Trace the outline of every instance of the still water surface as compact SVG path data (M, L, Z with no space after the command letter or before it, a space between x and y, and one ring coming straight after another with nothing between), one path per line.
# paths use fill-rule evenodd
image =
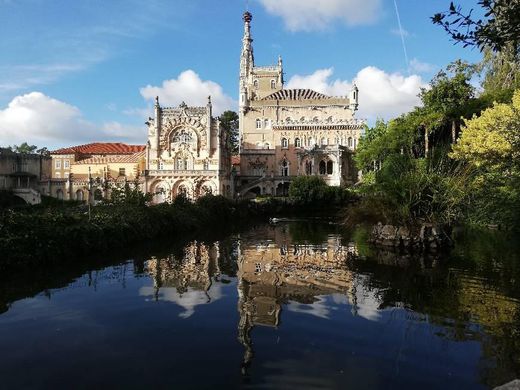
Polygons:
M337 226L305 221L262 226L220 241L202 240L172 247L152 249L124 261L104 260L43 271L36 269L2 277L0 284L0 388L195 388L372 389L411 388L476 389L497 386L520 376L520 324L518 242L501 234L465 233L450 256L416 258L375 251L366 245L363 232L342 233Z

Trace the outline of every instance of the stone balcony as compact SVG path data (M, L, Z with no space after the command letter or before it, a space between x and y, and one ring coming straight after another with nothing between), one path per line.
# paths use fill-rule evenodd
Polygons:
M188 176L210 176L215 177L224 174L224 170L164 170L166 169L161 170L157 169L157 170L145 170L145 176L162 176L167 175Z

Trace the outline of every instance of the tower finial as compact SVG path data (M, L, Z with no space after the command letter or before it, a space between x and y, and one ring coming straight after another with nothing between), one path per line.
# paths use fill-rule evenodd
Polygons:
M155 104L158 108L159 104L159 98L157 95L155 98Z

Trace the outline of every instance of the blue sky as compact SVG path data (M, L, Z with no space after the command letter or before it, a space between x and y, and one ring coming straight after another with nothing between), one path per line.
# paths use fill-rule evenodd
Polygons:
M98 140L144 143L146 138L145 122L154 95L159 94L164 105L178 105L183 99L188 104L203 104L208 93L212 94L217 111L236 108L239 59L243 26L241 17L245 7L245 0L0 0L0 146L27 141L50 148ZM393 0L249 0L249 9L253 14L252 29L256 63L260 65L274 64L279 54L283 57L288 87L307 87L335 95L346 95L354 79L360 88L360 109L358 116L372 121L378 117L389 118L408 110L418 103L417 93L441 67L458 58L474 62L480 60L480 53L452 43L441 29L432 25L429 19L434 13L448 8L449 0L397 0L409 62L405 61ZM465 8L475 6L476 0L461 0Z

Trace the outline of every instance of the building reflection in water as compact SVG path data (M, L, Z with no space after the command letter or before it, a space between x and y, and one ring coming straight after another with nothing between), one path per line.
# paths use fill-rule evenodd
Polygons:
M182 254L176 255L172 254L165 258L160 259L153 257L145 263L145 272L153 278L153 287L142 287L139 295L150 297L157 301L161 300L174 302L186 310L179 316L186 318L193 314L196 306L207 304L222 297L221 287L218 283L212 288L212 281L214 276L220 274L219 263L219 243L209 245L195 241L184 247Z
M281 321L282 304L286 304L289 310L298 311L298 304L319 305L319 297L324 295L341 294L347 297L350 302L356 302L356 293L353 273L347 269L346 263L350 255L358 255L354 243L344 247L339 236L330 236L321 244L294 243L286 225L284 228L263 228L261 233L254 231L255 235L263 238L262 242L244 237L241 241L238 257L238 309L240 316L238 328L238 338L245 350L241 371L246 374L254 355L251 331L254 326L278 327ZM305 310L306 313L313 314L312 310Z
M234 243L228 243L233 249L225 248L223 257L218 243L208 244L194 241L185 247L183 253L160 259L154 257L145 263L145 271L153 278L153 287L143 287L139 293L152 299L175 302L186 310L180 316L186 318L194 313L196 306L209 303L220 298L222 285L211 281L219 278L221 273L220 263L233 261L238 267L236 273L237 279L239 320L238 325L238 339L245 349L242 365L242 373L246 374L254 356L251 332L254 326L278 327L281 322L282 303L291 311L304 311L310 315L327 316L327 309L320 308L320 296L335 295L337 300L352 304L353 314L358 314L357 302L360 297L367 302L367 291L358 294L359 283L354 282L361 277L348 270L346 263L350 256L357 256L355 244L342 245L340 236L330 236L321 244L294 243L287 228L273 228L267 226L249 236L238 237ZM375 300L372 313L363 308L368 317L375 314L378 304ZM312 305L303 310L301 305ZM254 237L262 237L261 241Z

